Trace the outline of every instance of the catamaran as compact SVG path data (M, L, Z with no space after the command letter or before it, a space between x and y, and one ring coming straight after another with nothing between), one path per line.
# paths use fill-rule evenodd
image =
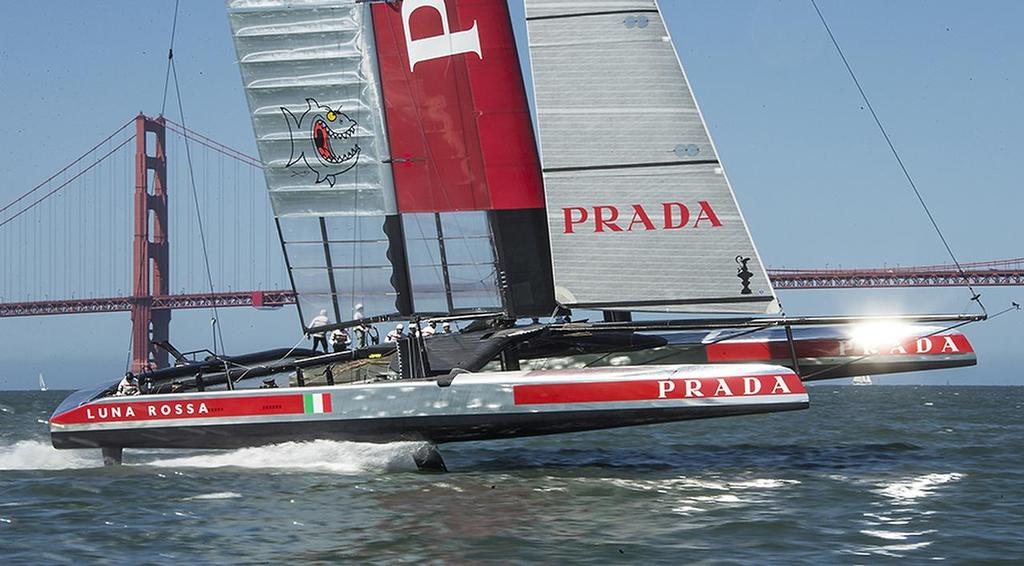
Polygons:
M175 354L177 365L138 374L139 395L118 395L117 381L70 395L49 419L56 448L102 448L107 462L120 462L122 448L231 448L297 440L424 441L416 461L423 468L444 468L435 444L516 437L802 409L810 403L803 381L971 365L977 362L968 339L952 327L974 319L961 316L884 317L794 317L784 315L755 247L655 0L525 0L536 122L536 136L508 8L504 0L309 0L304 2L228 0L230 26L276 222L304 333L355 332L351 348L331 353L292 348L242 355L183 356L166 343L155 345ZM404 320L415 330L389 344L366 340L372 327ZM427 320L464 325L454 333L416 331Z

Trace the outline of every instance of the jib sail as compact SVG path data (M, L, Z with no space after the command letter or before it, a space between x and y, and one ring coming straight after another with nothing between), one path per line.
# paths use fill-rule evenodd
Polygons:
M572 306L651 310L689 311L764 312L778 308L773 292L654 0L525 0L556 296L560 303Z

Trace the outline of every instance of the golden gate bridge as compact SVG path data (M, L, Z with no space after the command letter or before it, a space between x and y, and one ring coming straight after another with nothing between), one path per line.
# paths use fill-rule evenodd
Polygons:
M132 325L132 364L134 371L151 364L166 366L168 354L152 342L168 340L172 310L236 307L277 307L295 303L296 298L287 277L266 193L259 159L218 142L169 119L139 114L47 179L0 208L0 317L12 317L90 313L131 312ZM1024 286L1024 258L952 265L902 266L867 269L769 269L769 276L777 289L991 286ZM207 270L195 234L200 212L206 227L211 274L219 291L199 290ZM187 180L189 173L184 159L172 159L187 142L195 150L192 168L198 194L170 190L176 179ZM172 239L175 233L189 236Z

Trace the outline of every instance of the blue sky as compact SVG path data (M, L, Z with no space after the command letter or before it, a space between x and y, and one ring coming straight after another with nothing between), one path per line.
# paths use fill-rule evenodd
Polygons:
M663 12L765 264L776 267L907 265L946 262L946 254L868 114L808 0L661 1ZM819 0L820 5L898 149L962 261L1022 257L1020 166L1024 144L1024 37L1024 2L992 0L968 4L950 1ZM139 111L159 113L173 1L11 3L0 20L0 102L6 112L0 126L0 202L6 202L25 191ZM124 366L129 329L127 314L0 319L0 389L34 387L37 372L44 372L52 387L78 387L118 374ZM222 3L202 0L182 0L175 54L189 126L225 143L255 155L255 146ZM866 312L956 312L965 307L966 289L917 289L913 290L783 291L780 296L790 314L828 314ZM880 382L1024 383L1017 359L1024 318L1014 314L967 330L983 362L978 369L884 378ZM299 337L294 311L260 312L237 308L221 312L227 346L236 351L293 344ZM207 312L175 312L171 336L182 349L208 346ZM991 312L1024 295L1016 288L987 288L982 291ZM513 18L521 18L522 4L512 0Z

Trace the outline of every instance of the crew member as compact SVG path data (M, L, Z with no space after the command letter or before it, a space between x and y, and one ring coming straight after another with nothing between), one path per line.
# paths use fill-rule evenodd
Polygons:
M421 330L421 335L424 337L429 337L433 335L437 332L437 322L432 320L428 322L427 327Z
M350 337L347 331L343 328L334 330L331 334L330 343L334 352L340 352L349 348L350 344Z
M440 331L444 334L450 334L451 332L451 328L450 323L446 321L442 325L442 331Z
M355 335L356 339L355 348L364 348L367 344L367 329L366 325L360 322L360 324L355 327ZM364 317L363 308L363 304L358 303L354 306L353 313L353 321L361 321Z
M385 342L396 342L401 339L405 337L404 328L403 324L400 323L396 325L395 329L388 333L385 338Z
M325 332L311 334L307 333L313 340L312 348L314 351L318 351L318 346L322 345L324 354L328 352L328 345ZM327 312L325 309L321 309L318 315L311 320L307 328L313 328L325 325L330 321L327 316Z
M375 326L364 326L367 335L365 336L369 336L370 342L372 345L376 345L380 343L379 333Z
M131 396L139 394L138 382L136 376L131 372L126 372L123 378L119 384L116 393L117 396Z

